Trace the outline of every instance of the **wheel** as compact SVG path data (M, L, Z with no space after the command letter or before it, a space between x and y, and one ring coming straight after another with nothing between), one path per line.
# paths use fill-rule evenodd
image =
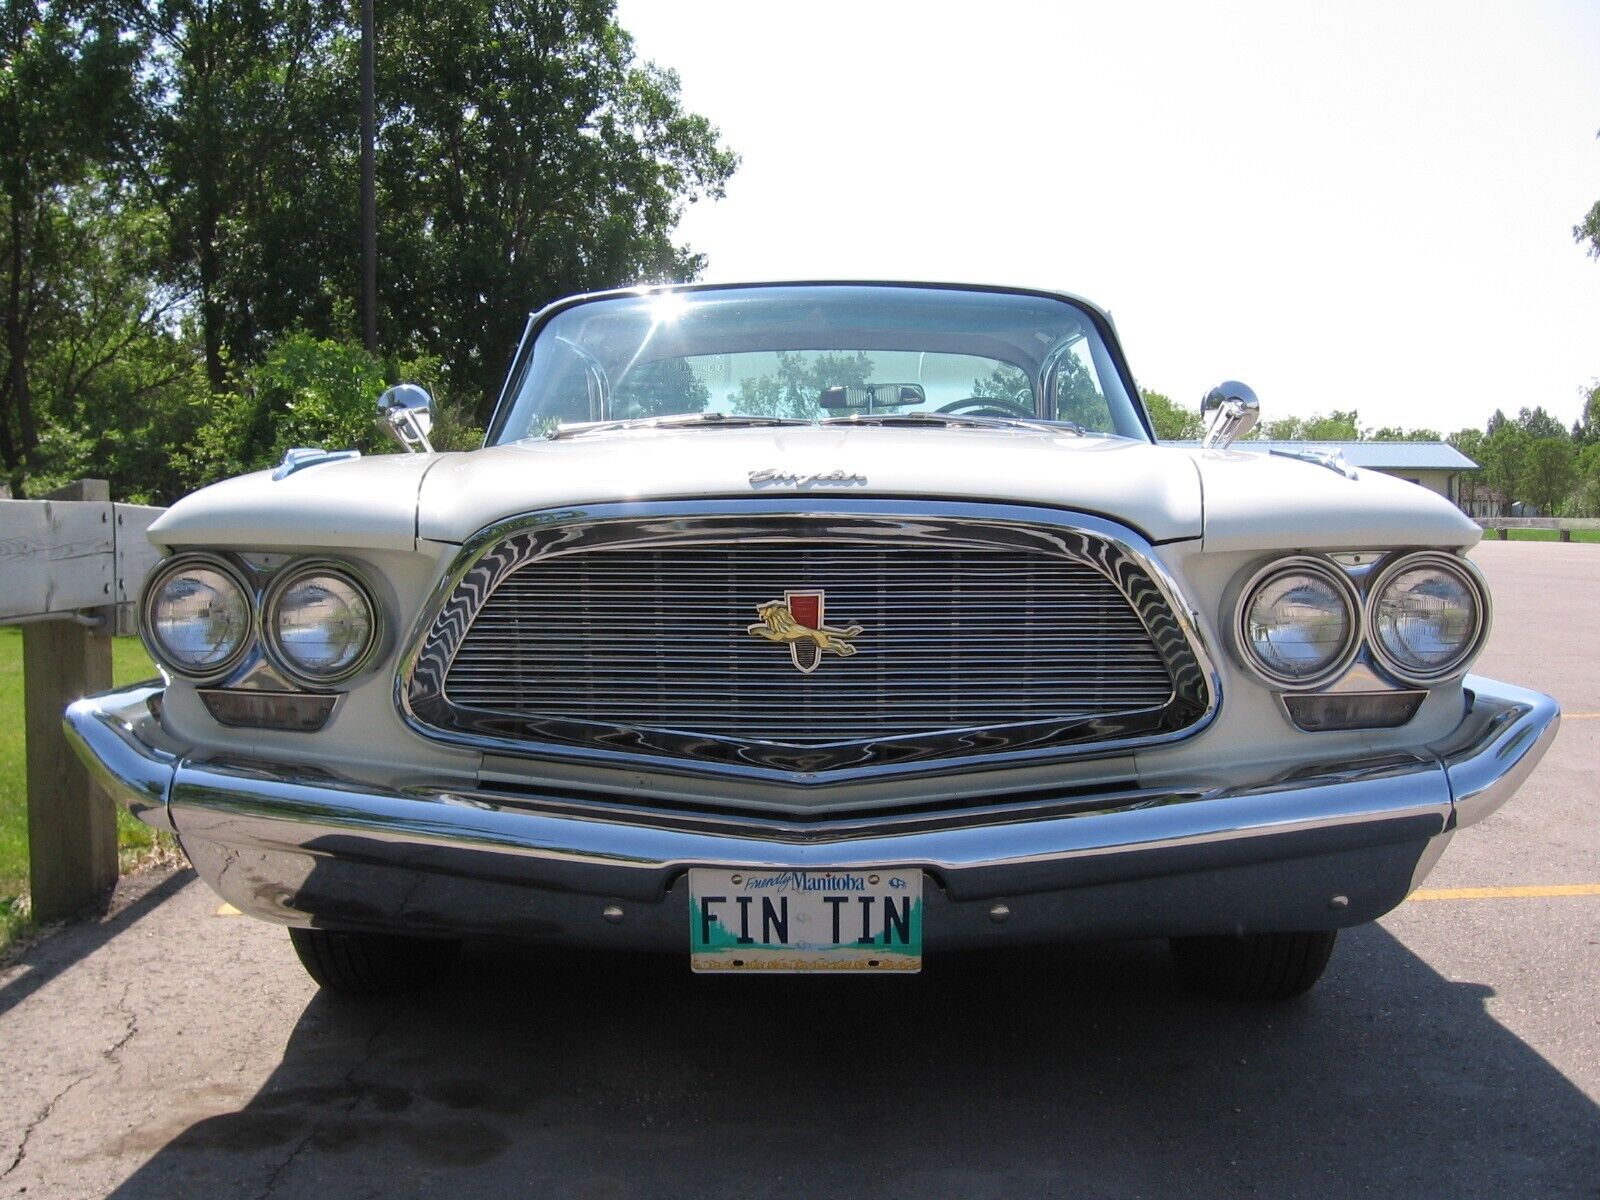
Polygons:
M290 940L305 970L319 986L330 991L354 996L371 996L403 992L419 988L452 966L461 950L459 941L417 938L394 935L290 927Z
M1283 1000L1308 991L1324 973L1336 940L1337 931L1320 931L1254 934L1237 937L1219 936L1171 938L1169 947L1179 974L1191 989L1205 994L1243 1000Z

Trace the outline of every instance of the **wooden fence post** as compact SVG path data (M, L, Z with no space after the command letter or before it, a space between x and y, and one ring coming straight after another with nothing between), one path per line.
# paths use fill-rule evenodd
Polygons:
M89 907L116 882L118 869L115 805L92 780L67 743L61 729L61 715L68 702L112 687L112 620L93 630L68 618L31 623L23 627L30 888L34 919L48 921L69 917ZM108 482L85 479L51 494L45 499L110 502Z

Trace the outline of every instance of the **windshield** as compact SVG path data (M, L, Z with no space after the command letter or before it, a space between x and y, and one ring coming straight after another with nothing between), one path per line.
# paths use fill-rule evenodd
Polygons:
M1090 315L1066 300L1040 295L919 287L840 285L799 285L658 291L596 299L561 310L541 326L530 352L521 355L490 441L497 443L546 434L564 424L708 414L804 420L932 413L1067 421L1086 430L1145 439L1144 429Z

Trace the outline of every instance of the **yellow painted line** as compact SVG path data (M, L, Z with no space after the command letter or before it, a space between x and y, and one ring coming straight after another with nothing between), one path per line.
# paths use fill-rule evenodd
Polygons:
M1424 901L1492 899L1543 898L1579 896L1600 896L1600 883L1585 884L1462 888L1420 889L1412 893L1410 899Z
M1600 719L1600 712L1593 712L1589 713L1563 713L1561 718L1565 721Z
M219 906L214 915L221 917L242 915L240 911L234 906L229 903L225 902Z

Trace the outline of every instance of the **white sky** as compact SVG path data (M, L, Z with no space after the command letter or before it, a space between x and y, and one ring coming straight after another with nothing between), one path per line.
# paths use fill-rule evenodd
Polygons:
M1221 378L1243 378L1261 395L1264 418L1356 407L1364 425L1480 426L1494 408L1541 404L1569 423L1579 411L1578 388L1600 374L1600 265L1572 241L1571 231L1600 193L1600 2L1178 4L963 2L620 0L619 17L643 57L680 71L687 107L710 118L744 160L723 201L692 207L679 233L710 258L708 280L812 277L942 279L1060 287L1112 310L1140 384L1190 403Z

